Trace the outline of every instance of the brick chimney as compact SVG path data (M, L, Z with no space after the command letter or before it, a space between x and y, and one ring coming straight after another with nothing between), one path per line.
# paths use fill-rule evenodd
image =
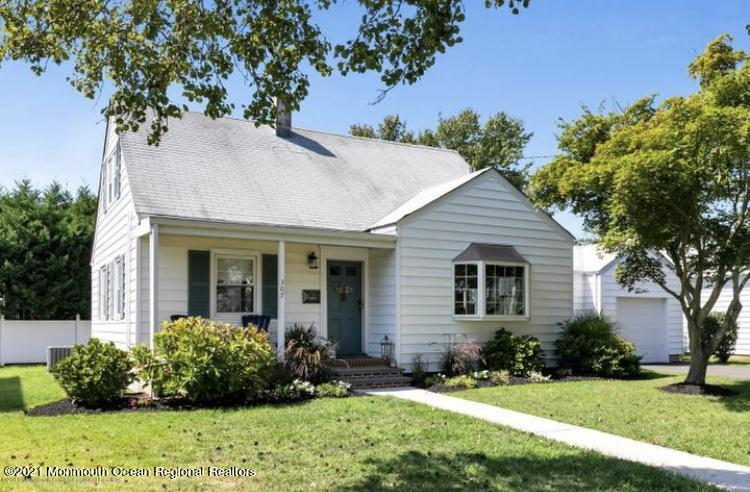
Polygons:
M276 107L276 119L275 132L278 137L287 138L291 135L292 118L291 111L288 110L285 103L277 97L275 101Z

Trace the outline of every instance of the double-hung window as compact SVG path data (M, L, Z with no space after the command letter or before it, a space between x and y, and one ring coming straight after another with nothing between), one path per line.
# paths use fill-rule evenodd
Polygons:
M529 290L529 263L512 246L479 244L473 243L453 260L453 280L454 300L453 315L460 319L514 319L527 318L529 314L528 294Z
M125 315L125 292L126 288L125 275L126 274L125 267L125 256L118 256L115 261L115 277L116 293L115 298L116 308L115 310L117 319L124 319Z
M245 256L217 254L216 259L215 307L217 314L229 313L255 314L256 280L256 256Z

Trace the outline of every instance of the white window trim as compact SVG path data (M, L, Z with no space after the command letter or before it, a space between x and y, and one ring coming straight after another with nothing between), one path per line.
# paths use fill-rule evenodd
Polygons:
M122 157L121 148L118 140L118 142L116 146L112 157L114 174L113 178L114 196L114 200L119 199L121 195L122 181Z
M115 305L113 314L115 320L123 320L125 316L126 299L125 298L127 287L125 276L126 271L125 266L125 255L120 255L115 258L114 265L114 301Z
M243 250L210 249L211 258L210 277L210 290L211 294L210 303L210 310L211 318L223 319L240 317L259 313L259 304L261 300L260 293L259 259L261 254L257 251ZM228 257L253 260L253 276L254 280L253 291L253 312L218 312L216 304L218 272L218 257Z
M106 296L105 294L106 304L105 317L107 321L113 320L114 301L113 297L114 293L114 286L112 281L113 273L113 263L108 263L106 266L106 279L105 286Z
M120 198L122 186L122 155L119 140L113 150L103 161L102 166L102 184L100 196L104 213L106 213L112 204ZM119 173L115 173L118 169L119 163Z
M530 319L530 264L522 262L502 261L481 261L469 261L451 262L451 268L452 288L451 290L453 319L457 320L476 321L482 320L499 321L525 321ZM486 301L486 265L507 266L519 266L524 268L524 315L496 315L498 314L487 315L485 307ZM455 265L470 265L477 265L478 280L477 291L476 314L472 315L465 315L455 314Z
M483 288L481 287L483 280L482 270L479 263L475 261L461 261L451 263L452 273L452 287L451 291L452 301L452 312L455 319L468 320L477 320L482 318L483 308ZM475 314L455 314L456 299L455 294L456 277L455 273L458 265L477 265L477 281L475 309Z
M99 269L99 284L98 293L99 297L98 301L98 319L101 321L106 321L106 265L102 265Z

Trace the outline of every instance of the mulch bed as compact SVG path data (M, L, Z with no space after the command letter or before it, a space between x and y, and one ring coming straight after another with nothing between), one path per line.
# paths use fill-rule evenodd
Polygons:
M125 397L110 404L105 407L92 409L81 407L76 405L69 399L64 399L34 407L26 411L26 415L31 416L56 416L78 414L97 414L107 412L149 412L180 409L185 407L169 400L149 400L146 404L139 398L132 398Z
M699 385L680 383L669 385L659 388L664 392L676 394L696 395L707 396L730 397L738 395L739 393L733 390L719 386L711 385Z
M466 390L466 389L483 388L501 386L535 384L528 378L512 376L508 384L506 385L497 385L487 380L481 380L477 381L477 385L472 388L458 387L450 387L442 383L435 384L426 388L429 391L437 393L447 393ZM549 380L547 383L557 382L563 380ZM573 380L573 378L568 378L568 380ZM535 383L538 384L546 384L544 383Z

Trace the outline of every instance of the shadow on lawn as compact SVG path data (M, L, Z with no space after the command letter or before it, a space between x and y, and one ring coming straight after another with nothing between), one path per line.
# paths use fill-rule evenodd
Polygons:
M743 412L750 411L750 381L737 380L730 383L722 382L717 384L722 387L732 390L738 393L738 395L720 398L721 403L730 411Z
M17 377L0 378L0 412L9 412L20 411L24 409L24 401L20 378L16 376Z
M461 453L454 455L436 454L410 451L389 459L371 459L364 463L375 467L374 471L357 483L342 486L337 490L485 490L494 489L531 491L614 490L690 490L699 488L696 483L683 478L657 473L651 468L588 453L547 458L541 456L537 458L515 457L491 458L482 453Z

